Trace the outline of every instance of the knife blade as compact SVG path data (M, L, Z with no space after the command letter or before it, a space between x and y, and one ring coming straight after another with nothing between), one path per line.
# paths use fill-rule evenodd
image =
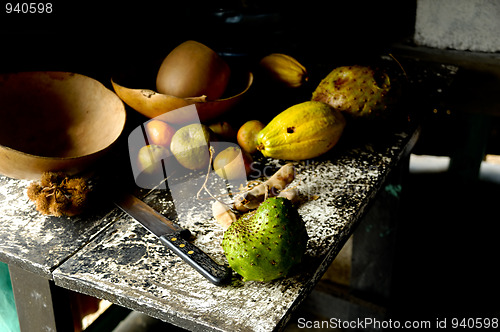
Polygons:
M214 261L204 252L186 239L190 236L189 230L183 228L171 221L144 202L131 194L125 194L115 200L115 204L123 211L143 225L146 229L159 238L161 242L211 282L216 285L223 285L229 282L231 275L231 270L228 266L220 265Z

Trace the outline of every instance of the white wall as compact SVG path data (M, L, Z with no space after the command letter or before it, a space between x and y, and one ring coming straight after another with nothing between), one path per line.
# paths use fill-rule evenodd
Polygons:
M436 48L445 49L467 50L485 52L496 52L500 51L500 1L496 0L417 0L417 11L414 40L418 45Z

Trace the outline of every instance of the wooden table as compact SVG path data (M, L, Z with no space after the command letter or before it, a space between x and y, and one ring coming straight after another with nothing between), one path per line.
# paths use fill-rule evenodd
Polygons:
M401 165L408 156L418 137L418 130L409 122L386 128L381 132L374 130L359 134L352 128L332 151L321 158L296 163L297 176L292 185L297 187L302 196L299 211L305 222L310 239L304 261L291 277L267 283L241 282L235 275L230 286L215 286L206 280L166 248L137 222L124 214L110 202L104 201L94 212L74 218L60 218L41 216L26 196L26 188L29 182L0 176L0 260L9 264L23 331L56 330L65 324L59 315L66 309L56 306L57 291L63 288L95 296L191 330L236 331L271 331L283 329L291 314L310 293L353 231L390 173ZM212 221L210 212L200 209L178 222L189 229L195 237L194 243L220 263L226 261L220 244L224 232ZM142 191L141 198L160 212L168 215L171 205L161 190ZM267 160L268 164L277 169L285 161Z

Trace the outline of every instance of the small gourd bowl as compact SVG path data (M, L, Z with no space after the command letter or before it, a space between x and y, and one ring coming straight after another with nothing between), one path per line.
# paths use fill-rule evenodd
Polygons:
M126 118L124 103L114 93L99 82L89 77L75 73L61 72L20 72L0 75L0 174L17 179L38 180L45 171L61 171L71 175L87 171L109 151L124 129Z
M233 70L225 93L220 99L214 100L204 100L198 96L194 96L190 98L182 98L170 95L163 94L147 88L131 88L129 84L139 84L131 81L133 81L133 77L121 78L116 77L112 79L112 85L117 95L128 105L134 110L148 118L154 118L161 115L163 119L170 123L180 125L192 122L194 120L198 120L204 123L209 122L219 117L234 108L244 97L252 85L253 81L253 73L248 71ZM169 112L191 104L196 106L199 119L193 119L190 117L183 117L181 113L173 112L170 114L164 114Z

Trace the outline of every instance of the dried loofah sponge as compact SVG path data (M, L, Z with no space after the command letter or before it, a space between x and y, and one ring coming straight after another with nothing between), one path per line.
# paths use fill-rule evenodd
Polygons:
M27 194L30 200L35 202L37 210L43 214L57 216L74 216L83 212L87 204L89 194L91 190L85 179L77 177L70 177L63 173L59 172L43 172L40 182L34 182L29 185L27 189Z

